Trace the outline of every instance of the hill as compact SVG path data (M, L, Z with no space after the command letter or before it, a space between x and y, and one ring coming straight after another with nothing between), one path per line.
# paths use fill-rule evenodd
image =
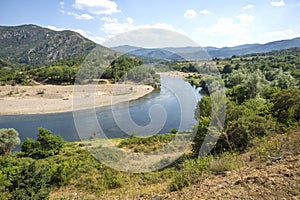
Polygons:
M127 46L129 45L115 47L112 49L138 56L153 57L153 51L156 52L155 56L159 50L160 53L158 57L161 59L165 59L165 61L173 60L174 61L179 61L183 59L186 60L206 60L209 58L226 58L231 57L234 55L238 56L256 53L264 53L276 50L280 50L292 48L296 47L300 47L300 38L296 38L289 40L284 40L276 41L264 44L248 44L231 47L215 48L217 47L190 47L168 48L160 48L154 49L156 48L148 49L139 47ZM163 54L166 50L169 54ZM172 54L172 56L169 55Z
M97 44L85 38L79 34L75 32L67 30L65 31L55 31L45 28L34 25L22 25L20 26L0 26L0 58L13 62L32 65L45 64L58 61L64 59L66 59L83 56L87 55Z

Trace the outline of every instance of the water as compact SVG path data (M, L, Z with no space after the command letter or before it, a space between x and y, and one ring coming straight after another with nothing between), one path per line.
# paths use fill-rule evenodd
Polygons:
M153 92L140 99L133 101L128 104L124 103L119 104L113 108L114 112L112 112L112 106L100 107L96 109L96 120L92 118L91 111L85 111L78 113L73 116L72 112L32 115L16 115L0 116L0 128L14 128L19 132L21 141L28 137L36 139L38 128L41 127L51 130L54 134L59 134L67 141L77 141L81 139L87 139L95 133L109 138L126 137L134 131L139 135L151 135L157 133L169 133L173 127L181 131L191 129L196 122L193 115L197 101L201 99L201 95L199 93L199 89L193 87L182 79L177 77L161 76L162 85L161 89ZM151 111L153 124L149 125L151 118L148 113ZM77 122L75 127L74 116L77 116L75 121ZM119 116L121 120L116 120ZM133 126L129 123L135 123ZM153 133L153 130L159 130ZM98 128L101 127L101 132Z

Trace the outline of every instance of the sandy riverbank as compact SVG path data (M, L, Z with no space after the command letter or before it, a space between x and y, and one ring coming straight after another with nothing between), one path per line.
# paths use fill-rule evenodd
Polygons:
M188 73L176 71L169 71L167 72L161 72L157 74L168 76L178 77L182 77L184 78L194 74L196 73Z
M73 111L73 98L79 99L80 101L76 101L75 109L81 109L111 105L112 104L134 100L140 98L153 91L154 87L143 85L106 84L104 85L80 86L76 86L75 91L73 86L40 85L38 86L0 86L0 115L23 114L34 114L51 113ZM90 101L91 96L94 98ZM91 88L92 92L88 92Z

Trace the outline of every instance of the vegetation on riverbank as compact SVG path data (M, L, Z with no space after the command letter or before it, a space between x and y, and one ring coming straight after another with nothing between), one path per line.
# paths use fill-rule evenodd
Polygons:
M39 83L43 84L66 85L74 84L75 80L79 83L86 83L93 82L93 80L106 79L113 83L120 81L128 81L141 84L156 85L159 83L159 77L151 67L144 67L142 61L138 60L139 59L124 56L120 56L111 62L109 66L108 66L97 60L90 63L92 58L78 57L60 61L44 65L33 66L15 63L0 59L0 84L9 84L34 85ZM98 64L94 66L94 62Z
M226 199L239 198L247 199L263 196L267 198L277 197L289 199L300 197L299 183L300 147L299 133L300 115L300 101L299 78L300 62L296 56L300 56L299 49L290 49L276 52L238 57L234 56L230 59L215 59L214 61L220 73L226 89L227 99L226 120L223 128L219 133L219 139L213 148L210 154L204 157L197 156L207 134L212 117L212 110L213 106L210 96L206 96L201 99L195 112L195 117L198 122L191 132L196 134L192 148L174 163L160 170L147 173L131 174L114 170L97 161L86 149L84 143L80 142L65 143L53 136L47 131L43 131L45 137L39 138L35 141L31 140L23 143L21 152L2 155L0 159L0 199L18 199L23 198L40 199L50 197L54 199L154 199L173 198L187 199L196 198L210 198L221 196ZM113 140L113 144L124 150L135 152L148 152L161 147L171 141L177 131L173 129L174 134L158 135L147 138L134 136L124 139ZM194 74L199 78L204 92L209 93L204 75ZM62 144L58 150L54 148L56 143ZM177 65L182 66L182 63L171 63ZM42 157L31 155L43 155Z

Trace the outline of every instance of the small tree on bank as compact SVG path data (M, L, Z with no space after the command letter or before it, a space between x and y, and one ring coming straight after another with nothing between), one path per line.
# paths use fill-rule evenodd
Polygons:
M19 134L15 129L11 128L2 128L4 129L0 129L0 155L7 154L13 150L11 149L15 149L13 148L21 143L20 142Z

